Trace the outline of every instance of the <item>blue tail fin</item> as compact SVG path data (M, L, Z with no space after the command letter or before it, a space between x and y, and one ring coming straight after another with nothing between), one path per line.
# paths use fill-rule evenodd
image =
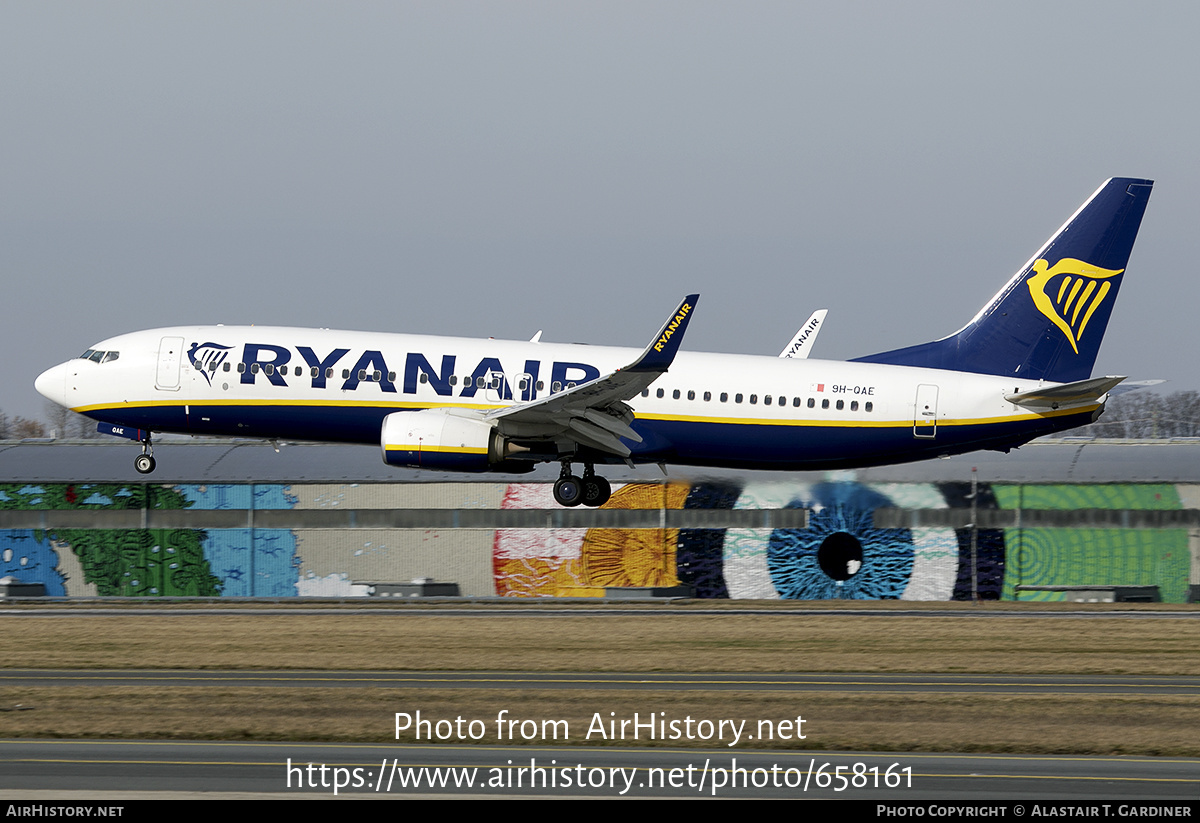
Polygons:
M1079 381L1090 377L1149 197L1153 180L1114 177L1104 184L965 327L951 336L933 342L858 358L858 362L926 367L1061 382Z

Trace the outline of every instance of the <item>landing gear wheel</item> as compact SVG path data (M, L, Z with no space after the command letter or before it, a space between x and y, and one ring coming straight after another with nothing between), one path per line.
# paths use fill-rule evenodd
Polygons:
M599 507L608 501L611 496L611 486L605 477L595 475L589 476L585 475L583 482L582 503L590 507Z
M156 464L154 457L150 455L144 454L136 457L134 463L135 470L141 474L150 474L155 470Z
M553 494L556 502L565 507L572 507L580 505L583 500L583 481L578 477L571 475L565 475L556 481L553 488Z

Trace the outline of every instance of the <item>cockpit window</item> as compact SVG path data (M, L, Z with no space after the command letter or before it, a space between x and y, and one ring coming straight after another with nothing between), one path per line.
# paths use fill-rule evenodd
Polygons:
M79 359L89 360L97 363L110 362L119 359L119 351L104 351L89 349L79 356Z
M119 358L119 351L108 351L105 355L102 361L105 363L114 361Z

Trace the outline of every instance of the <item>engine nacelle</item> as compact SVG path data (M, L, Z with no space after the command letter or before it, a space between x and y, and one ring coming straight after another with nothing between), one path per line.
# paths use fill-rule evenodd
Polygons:
M417 411L391 413L384 418L381 433L381 442L384 462L390 465L439 470L479 472L490 471L525 472L533 468L532 464L505 462L504 442L494 428L478 417L460 415L439 408Z

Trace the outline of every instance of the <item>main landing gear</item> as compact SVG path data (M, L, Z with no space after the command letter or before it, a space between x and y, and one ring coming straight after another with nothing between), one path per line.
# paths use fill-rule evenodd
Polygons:
M582 478L572 475L569 460L563 460L560 478L555 482L553 492L556 502L565 507L583 505L591 507L599 507L609 500L611 493L611 486L604 477L596 475L592 464L585 464L584 474Z
M153 456L153 450L151 440L148 433L146 437L142 442L142 454L136 457L134 463L135 470L141 474L150 474L155 470L156 462Z

